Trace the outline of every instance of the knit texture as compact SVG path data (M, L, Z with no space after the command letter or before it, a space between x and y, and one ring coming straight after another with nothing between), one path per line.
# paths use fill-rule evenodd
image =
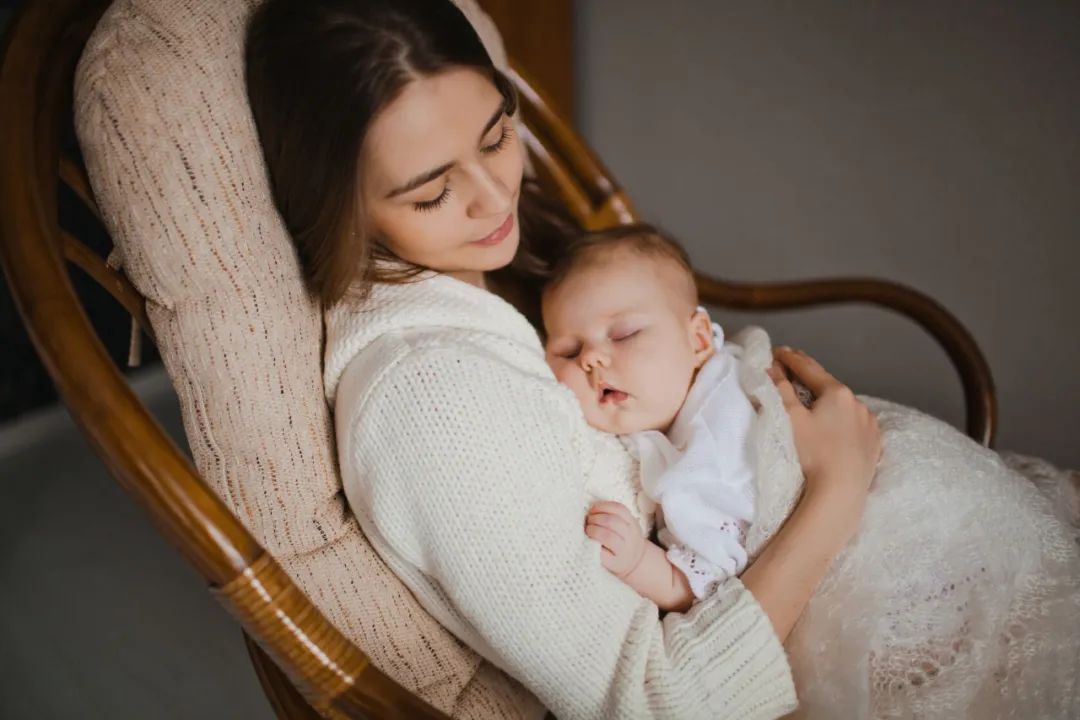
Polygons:
M328 618L390 676L444 712L460 718L537 718L544 712L527 691L438 625L373 551L347 507L336 468L332 424L322 388L322 319L319 304L305 292L292 244L274 206L243 82L244 25L257 0L115 0L100 20L82 55L75 80L76 128L93 189L126 275L144 296L163 360L179 398L188 443L201 476ZM472 0L460 0L466 15L475 22L497 64L506 61L493 25Z
M784 650L759 605L737 579L730 579L685 614L670 613L660 621L658 608L602 568L599 545L583 534L584 510L597 498L628 504L646 532L650 523L635 480L636 465L617 439L588 427L572 391L556 383L534 330L514 308L490 293L454 279L429 273L421 281L401 286L378 285L365 303L342 302L327 312L326 391L334 403L341 474L349 502L374 547L432 615L485 658L521 681L560 718L774 718L795 708L794 688Z

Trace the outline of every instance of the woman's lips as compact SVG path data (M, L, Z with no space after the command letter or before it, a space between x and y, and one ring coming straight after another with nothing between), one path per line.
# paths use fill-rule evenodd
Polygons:
M500 226L491 233L483 238L472 242L471 244L483 246L493 246L498 244L504 240L509 234L514 224L514 216L511 212Z

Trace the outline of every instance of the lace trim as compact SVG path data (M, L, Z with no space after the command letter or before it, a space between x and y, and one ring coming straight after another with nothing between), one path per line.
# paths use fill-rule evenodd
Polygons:
M700 599L711 593L717 584L727 579L731 574L692 549L678 542L672 542L673 538L666 530L661 530L659 539L667 548L666 558L685 575L696 598ZM719 529L737 539L740 545L745 544L746 531L739 523L725 519Z

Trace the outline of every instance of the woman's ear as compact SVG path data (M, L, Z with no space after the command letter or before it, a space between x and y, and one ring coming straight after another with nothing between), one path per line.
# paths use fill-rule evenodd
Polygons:
M699 368L715 353L712 323L707 311L699 307L694 312L690 321L689 329L691 345L694 355L694 363L695 369Z

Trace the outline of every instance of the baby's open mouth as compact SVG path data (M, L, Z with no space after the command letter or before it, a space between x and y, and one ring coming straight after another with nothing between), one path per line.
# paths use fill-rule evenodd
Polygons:
M625 400L628 396L626 393L605 383L600 386L598 400L600 404L613 403L619 403Z

